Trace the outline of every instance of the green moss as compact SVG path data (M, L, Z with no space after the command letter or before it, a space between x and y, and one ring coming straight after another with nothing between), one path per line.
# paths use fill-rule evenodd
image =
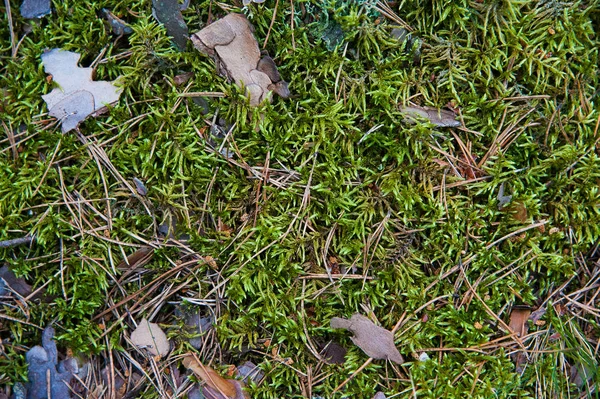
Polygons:
M131 327L122 315L131 311L136 319L151 310L143 305L170 286L186 282L187 293L216 300L214 284L221 284L217 337L231 364L250 358L268 373L264 384L252 387L252 397L300 397L309 373L321 367L307 349L308 338L324 342L334 338L350 348L345 365L323 365L311 393L327 397L368 397L379 390L402 397L537 397L541 388L547 396L577 392L557 366L567 364L597 365L588 348L600 331L592 315L572 307L578 318L550 312L544 326L530 326L542 335L526 340L526 346L552 350L535 356L522 373L517 373L508 353L518 348L485 346L505 334L489 311L507 322L511 304L538 304L569 280L565 293L584 288L593 273L600 230L599 194L600 162L597 150L598 6L595 2L523 1L404 1L397 12L412 28L421 50L392 38L389 25L369 3L294 1L294 32L291 28L292 9L289 2L280 2L274 17L274 2L245 8L261 46L274 19L267 47L290 86L292 98L250 109L241 91L215 74L214 63L191 48L179 53L151 15L150 1L55 2L53 14L33 23L13 58L5 12L0 23L0 89L5 95L0 114L8 129L24 128L15 158L4 139L0 156L0 240L35 233L36 245L0 250L3 260L37 287L47 283L49 301L24 309L4 305L0 331L6 356L0 356L0 382L25 378L24 352L39 341L37 326L55 321L61 346L86 355L129 348L121 335ZM43 50L56 47L81 53L86 66L104 51L95 79L120 81L123 97L106 114L82 123L80 132L104 152L123 179L140 178L149 190L145 198L133 196L104 162L73 133L64 136L47 120L41 96L51 89L39 60ZM398 374L381 360L371 363L336 394L332 392L367 359L345 334L328 329L330 317L362 312L364 304L372 309L384 327L391 329L406 311L406 321L396 335L398 346L410 363ZM219 274L201 262L161 283L146 301L137 298L99 319L94 317L127 296L153 287L150 282L190 257L156 237L156 227L172 218L177 221L177 234L189 234L188 246L198 254L215 258ZM468 131L405 124L397 106L410 100L429 106L457 105ZM158 246L147 272L117 288L119 261L148 239ZM207 115L172 82L176 74L193 71L191 91L224 91L228 97L210 100ZM373 280L299 280L308 273L324 273L329 257ZM109 35L97 13L106 6L132 24L133 35L117 39ZM475 162L480 162L502 132L512 131L511 144L489 154L477 172L470 172L457 138L466 143ZM227 142L211 138L205 121L217 115L237 125ZM506 210L498 210L497 194L500 184L528 211L522 221ZM192 33L204 27L210 2L204 0L183 13ZM259 181L245 166L261 168L269 159L272 182ZM21 39L25 23L17 13L19 4L11 0L14 33ZM240 151L231 162L211 148L211 142ZM278 346L278 359L259 354L266 339ZM157 319L174 326L168 303ZM545 227L528 229L509 239L507 235L544 219ZM428 362L420 362L411 357L430 347ZM570 338L558 342L547 338L556 332ZM180 353L189 349L173 335ZM472 284L485 305L469 292ZM474 177L483 177L466 184L451 186ZM450 271L462 261L463 271Z

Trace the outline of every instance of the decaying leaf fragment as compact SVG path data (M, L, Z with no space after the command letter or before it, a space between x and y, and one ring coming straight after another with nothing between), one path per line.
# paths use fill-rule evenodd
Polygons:
M0 268L0 296L4 296L9 295L11 291L13 291L24 297L28 296L32 291L32 287L28 284L27 284L23 278L17 278L14 273L10 270L8 266L4 266Z
M186 49L189 33L188 28L184 20L181 12L182 8L180 5L178 0L152 0L152 12L154 17L165 26L168 35L173 37L173 41L179 49L182 51Z
M527 322L531 313L531 309L529 307L515 306L512 310L510 316L509 327L518 337L522 337L526 335L528 331L528 326Z
M119 36L126 35L133 33L133 29L124 21L109 10L109 9L104 8L100 11L103 17L108 23L113 33L114 34Z
M377 359L386 359L400 364L404 362L403 358L394 344L394 337L392 332L374 324L370 319L360 314L356 313L349 320L336 317L332 318L330 324L331 328L338 328L347 329L355 335L351 338L355 345L359 347L370 357Z
M26 357L28 368L28 383L26 387L27 394L26 399L33 399L60 398L68 399L72 398L70 387L72 383L73 377L78 371L77 362L71 358L58 362L58 353L56 344L53 339L55 332L52 327L46 327L42 334L42 346L34 346L27 352Z
M515 306L512 310L510 315L509 326L510 330L520 338L524 337L528 331L528 320L532 311L529 307ZM511 354L511 358L515 364L516 370L519 374L523 371L523 364L527 363L527 354L521 350Z
M189 355L184 358L182 362L185 367L193 371L195 375L204 382L203 391L205 398L210 399L249 399L248 394L242 389L243 387L239 381L230 379L226 379L220 376L214 369L197 361L192 355Z
M58 49L53 49L42 54L41 58L46 73L51 74L53 80L61 87L53 89L50 93L42 96L48 107L50 115L55 117L61 121L63 134L77 127L78 124L90 115L101 110L107 105L115 103L119 100L121 90L108 81L92 81L93 68L78 68L80 54Z
M498 209L500 210L506 206L511 201L512 197L512 195L504 195L504 183L501 183L498 193L497 197L498 203Z
M147 349L153 356L163 356L169 353L170 347L169 342L165 334L157 324L148 322L148 321L145 317L138 325L131 335L131 340L135 345Z
M419 118L426 119L433 124L440 127L456 127L461 126L461 123L455 119L455 114L449 110L438 109L426 106L425 107L417 106L400 106L399 109L406 117L406 121L410 123L415 123Z
M196 48L203 53L208 55L214 59L219 74L234 82L240 87L245 87L250 99L250 104L255 106L265 100L270 99L269 92L275 92L286 99L289 95L288 84L281 77L273 60L265 54L261 54L256 40L253 34L253 28L249 21L243 15L232 13L217 21L191 36L191 40Z
M51 13L51 0L23 0L20 8L20 12L23 18L29 19L40 18Z

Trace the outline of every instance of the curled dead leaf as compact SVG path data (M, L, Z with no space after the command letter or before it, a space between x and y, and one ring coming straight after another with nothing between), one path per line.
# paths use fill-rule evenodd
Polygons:
M223 378L213 369L209 366L205 365L200 362L192 355L188 355L184 357L182 362L184 366L192 371L199 378L205 383L203 393L207 399L249 399L248 395L242 388L242 386L239 381Z
M403 358L394 344L394 337L392 332L374 324L370 319L360 314L356 313L349 319L345 319L336 317L332 318L330 324L332 328L339 328L346 329L353 333L352 341L359 347L369 356L375 359L387 359L399 364L404 362Z

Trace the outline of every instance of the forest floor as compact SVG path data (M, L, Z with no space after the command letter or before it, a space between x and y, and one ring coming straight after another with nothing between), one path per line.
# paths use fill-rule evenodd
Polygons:
M191 35L231 13L246 14L260 49L267 50L291 94L251 107L244 90L218 73L214 60L177 35L158 9L165 1L142 0L53 1L51 13L38 19L24 19L18 0L5 0L0 27L0 254L4 283L0 284L0 398L23 386L35 392L25 354L41 342L43 328L54 327L59 360L74 357L80 369L70 383L74 397L147 398L240 397L231 379L245 378L249 366L260 372L246 382L246 398L370 398L375 395L402 398L574 398L598 395L600 336L600 102L598 91L600 8L599 1L411 0L392 2L369 0L268 0L263 3L195 0L180 14ZM53 48L80 54L79 67L93 67L95 81L114 81L117 98L105 111L62 131L86 104L92 82L79 77L76 64L46 74L41 57ZM73 84L73 93L59 117L41 96ZM132 332L152 327L152 344ZM337 328L356 313L353 333Z

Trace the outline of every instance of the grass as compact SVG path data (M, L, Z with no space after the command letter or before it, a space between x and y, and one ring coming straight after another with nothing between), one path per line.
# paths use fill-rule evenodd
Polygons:
M46 286L46 300L4 302L0 316L0 385L26 379L25 351L40 340L40 328L54 322L61 352L68 349L97 367L87 383L101 385L98 370L113 361L119 374L128 368L144 375L139 387L141 398L173 394L175 356L189 351L176 310L185 307L217 316L217 323L200 355L219 369L251 359L266 373L265 381L250 388L251 397L371 397L377 390L399 397L440 398L576 397L597 395L598 374L579 387L571 382L572 368L598 368L600 193L598 58L600 7L598 1L401 1L391 7L412 29L412 46L389 35L394 22L378 12L373 1L267 2L243 10L255 27L260 46L265 42L293 96L251 110L241 91L216 75L213 63L190 46L179 53L152 16L150 1L54 2L54 13L38 22L20 19L17 1L10 1L15 47L11 43L6 8L0 24L0 116L4 130L0 160L0 240L35 234L34 246L0 249L0 258L35 287ZM98 57L96 79L121 81L122 98L107 114L88 120L66 136L48 117L41 96L52 89L39 60L44 49L56 47L81 53L86 67ZM370 312L389 330L399 323L395 342L408 363L398 367L375 360L353 375L368 359L342 332L329 329L330 317L354 314ZM173 341L174 351L154 367L124 339L144 315L160 323ZM457 108L464 127L450 130L425 123L405 124L397 106L409 100L422 105ZM530 324L529 334L519 340L505 330L513 304L547 308L540 325ZM209 16L225 15L215 2L199 0L183 13L191 33L203 28ZM333 338L350 349L343 365L324 365L310 351ZM115 39L97 16L104 6L132 24L133 35ZM124 278L117 264L146 244L155 248L151 261ZM207 100L209 114L202 115L203 106L180 94L191 91L221 91L227 97ZM220 117L236 125L226 139L213 137L207 122ZM170 221L174 237L190 236L187 242L167 240L157 234L159 225ZM337 266L365 278L316 278ZM497 209L500 184L513 199L504 209ZM528 360L518 372L510 356L524 349ZM149 189L145 198L130 190L135 176ZM189 86L175 86L174 76L193 71ZM230 159L218 152L220 145L236 154ZM424 351L430 360L418 361Z

